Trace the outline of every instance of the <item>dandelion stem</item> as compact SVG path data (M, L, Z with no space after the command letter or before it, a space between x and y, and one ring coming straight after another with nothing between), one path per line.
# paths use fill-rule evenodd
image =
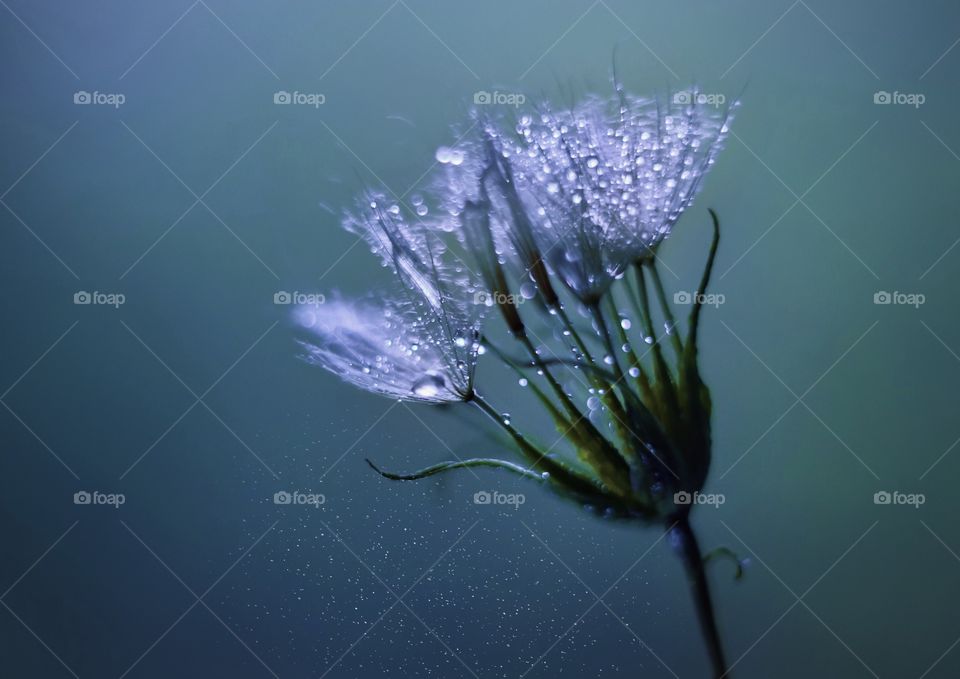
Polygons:
M670 337L678 358L682 358L683 348L676 321L671 308L668 303L663 284L655 260L651 260L649 267L655 290L665 321L668 325ZM637 267L641 266L638 262Z
M639 326L644 335L647 335L647 328L652 327L652 323L648 324L640 302L638 292L630 285L628 276L624 276L624 287L626 288L630 301L638 320ZM637 269L639 272L639 264Z
M518 430L511 425L508 420L484 399L480 395L475 393L470 402L475 404L479 408L509 434L519 446L525 450L533 449L533 447Z
M614 321L621 343L628 348L627 354L631 367L636 368L639 372L638 378L647 383L647 378L641 362L637 355L622 323L621 315L611 294L608 298L611 317Z
M595 363L593 358L590 352L563 308L559 303L552 308L560 319L564 326L570 333L577 347L585 359L591 363Z
M588 307L593 317L607 352L610 358L613 371L617 378L617 383L624 379L624 375L617 358L617 351L613 343L609 328L604 318L598 302Z
M558 305L557 310L564 324L570 332L580 350L589 363L587 372L588 378L600 395L601 399L617 420L617 425L624 420L625 414L615 396L612 392L614 387L623 380L623 373L619 371L619 365L611 379L602 373L606 372L595 361L567 315ZM622 438L625 434L622 427L618 427L618 432ZM624 380L623 388L629 388Z
M663 356L660 344L655 336L646 285L642 268L638 266L635 270L640 302L642 308L645 331L650 335L652 342L652 349L654 356L654 370L658 385L662 389L665 396L666 404L670 414L670 419L674 418L679 411L679 405L671 374Z
M571 400L562 387L546 366L533 344L525 334L517 335L517 336L527 349L530 354L534 364L543 374L568 413L572 418L579 419L583 417L582 413Z
M675 547L684 564L697 612L701 628L711 661L714 679L730 679L722 646L704 565L704 560L698 543L687 516L683 516L670 527Z

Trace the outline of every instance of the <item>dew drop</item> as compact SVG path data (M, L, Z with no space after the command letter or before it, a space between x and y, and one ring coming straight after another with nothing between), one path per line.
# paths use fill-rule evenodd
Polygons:
M442 388L444 388L445 384L443 377L435 374L427 374L415 381L410 389L415 395L426 398L431 398L437 396Z

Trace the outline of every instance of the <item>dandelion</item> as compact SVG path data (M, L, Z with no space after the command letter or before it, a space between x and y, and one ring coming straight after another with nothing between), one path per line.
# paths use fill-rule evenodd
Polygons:
M473 395L473 384L479 346L480 324L485 309L473 302L478 283L468 268L451 261L452 255L438 234L444 229L438 220L405 219L398 205L390 203L380 194L367 193L358 211L346 217L344 227L366 239L371 249L394 274L397 285L376 302L370 299L352 304L339 299L297 309L295 320L310 338L300 341L307 359L363 389L406 400L439 403L470 400Z
M628 95L617 86L614 98L591 97L563 112L541 104L510 129L493 120L477 119L479 133L454 147L442 147L435 155L439 167L427 197L415 196L410 207L369 191L343 225L361 236L395 277L389 293L351 303L336 297L322 305L298 308L295 317L308 338L302 341L305 357L358 387L403 400L471 404L508 435L520 460L478 457L438 463L410 473L388 472L367 461L380 474L392 480L415 480L466 467L490 467L521 476L607 516L666 528L687 572L715 677L728 675L705 572L705 563L712 555L733 556L725 548L703 556L690 523L691 498L706 486L711 456L711 399L698 368L698 330L703 300L719 243L719 219L709 210L713 234L704 272L681 333L658 273L656 251L693 200L727 133L729 111L707 110L695 96L679 107ZM527 438L519 426L478 392L473 380L482 348L502 362L557 429L566 445L546 450ZM483 314L494 306L524 355L518 357L497 341ZM530 313L555 328L554 342L544 342L530 332ZM590 313L589 327L565 312L570 297ZM668 358L660 345L668 335L675 354ZM631 314L624 313L618 304L628 297L634 303ZM537 299L531 313L519 301ZM632 264L635 280L623 275ZM654 331L661 320L667 332Z
M558 276L581 301L589 305L601 297L628 265L649 255L666 236L693 199L707 170L713 163L727 133L730 112L701 104L698 96L685 97L683 105L627 95L618 88L617 98L591 97L569 110L555 111L545 104L538 113L520 117L515 136L499 133L538 240Z

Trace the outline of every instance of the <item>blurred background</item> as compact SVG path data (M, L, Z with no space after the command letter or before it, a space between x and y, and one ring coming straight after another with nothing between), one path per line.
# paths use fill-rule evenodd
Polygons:
M708 490L727 499L720 508L700 507L693 518L705 549L724 544L750 560L746 576L735 583L730 563L710 564L719 620L735 677L954 677L960 675L960 529L955 478L960 470L955 388L960 374L960 322L955 312L960 260L958 237L960 10L956 3L692 2L678 4L604 0L450 3L407 0L348 3L183 1L59 4L4 0L0 9L0 251L4 328L0 361L0 528L0 675L11 677L553 677L707 677L706 657L681 569L660 529L610 523L490 470L401 485L377 477L362 460L408 470L451 456L495 453L473 413L402 405L355 390L300 362L279 292L355 295L390 280L364 246L339 228L339 216L364 185L410 200L422 187L439 145L452 145L478 92L560 100L565 92L609 92L612 63L631 92L664 94L697 83L704 92L743 102L728 143L697 201L662 250L671 290L693 289L709 243L708 206L719 211L724 231L712 289L725 301L703 315L701 364L714 398L714 465ZM486 358L480 364L480 385L520 426L543 427L527 393ZM474 505L476 491L525 492L521 507ZM274 504L281 491L323 494L323 506ZM875 492L922 494L923 505L875 504Z

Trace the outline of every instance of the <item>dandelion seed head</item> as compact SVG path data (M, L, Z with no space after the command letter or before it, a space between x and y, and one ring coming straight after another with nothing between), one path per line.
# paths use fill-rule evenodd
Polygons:
M484 307L474 302L480 279L452 253L446 238L457 218L442 210L429 211L427 198L419 195L411 198L412 211L378 192L369 191L358 201L357 208L346 215L342 226L365 239L371 250L392 273L395 283L374 298L349 303L337 297L322 304L295 309L294 319L307 337L301 343L307 361L325 368L358 387L405 400L444 402L463 400L471 397ZM464 155L452 157L462 163Z
M688 98L692 103L683 105L620 94L614 98L591 97L570 109L556 111L544 103L538 116L521 116L516 126L516 136L498 135L530 214L537 216L533 233L555 272L582 302L599 298L628 264L645 257L669 234L675 222L691 202L727 133L730 110L703 104L697 95Z

